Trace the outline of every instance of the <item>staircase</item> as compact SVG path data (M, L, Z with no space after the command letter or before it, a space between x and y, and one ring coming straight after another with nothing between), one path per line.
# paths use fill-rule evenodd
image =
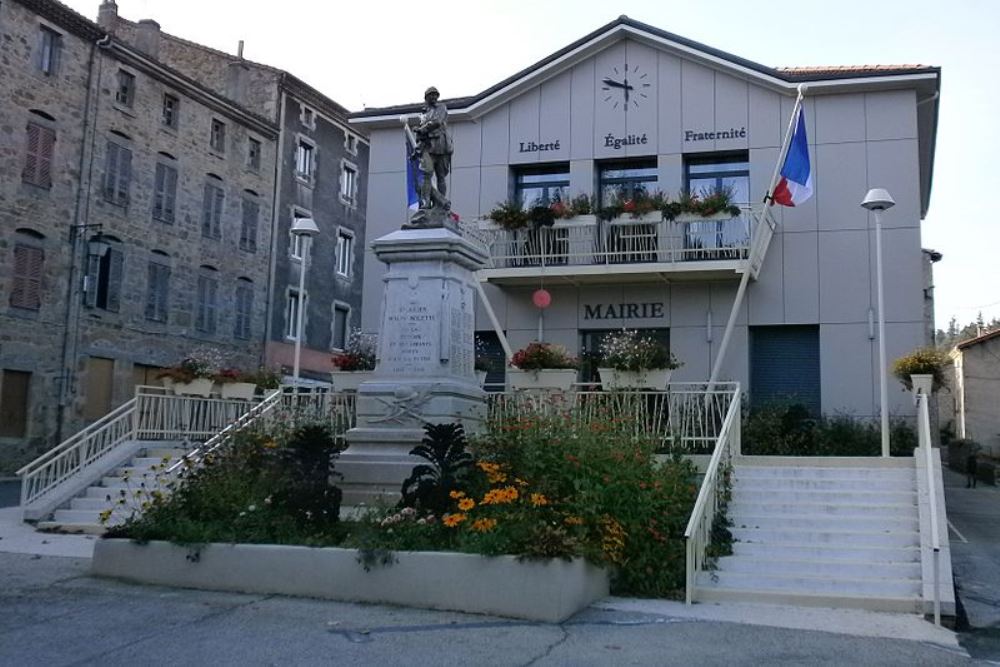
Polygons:
M864 459L840 460L801 459L791 464L788 459L743 457L735 463L732 496L728 510L733 538L733 555L720 557L714 570L698 572L699 600L759 601L812 606L861 608L879 611L922 612L924 608L917 474L913 459L875 460L879 465L865 464Z
M167 478L163 473L156 470L166 462L171 464L176 462L189 451L173 442L143 443L144 447L124 465L109 472L68 502L55 510L51 519L37 523L38 530L82 534L103 534L107 528L121 523L129 517L149 491L162 488ZM118 499L122 497L122 490L130 497L125 506L119 505ZM101 521L101 514L107 511L112 512L106 521ZM140 498L135 497L136 491L140 491Z

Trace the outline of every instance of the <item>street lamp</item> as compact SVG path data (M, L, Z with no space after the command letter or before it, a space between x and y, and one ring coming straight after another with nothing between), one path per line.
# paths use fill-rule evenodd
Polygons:
M886 189L874 188L869 190L862 203L862 207L874 213L876 226L877 287L880 382L881 440L882 457L890 457L887 375L885 344L885 330L882 245L882 213L896 204Z
M290 232L300 242L301 264L299 274L298 301L294 356L293 377L295 386L299 386L300 376L300 362L303 331L303 314L305 302L304 296L305 286L305 277L311 242L311 238L319 233L319 229L314 220L310 218L296 218L293 223Z

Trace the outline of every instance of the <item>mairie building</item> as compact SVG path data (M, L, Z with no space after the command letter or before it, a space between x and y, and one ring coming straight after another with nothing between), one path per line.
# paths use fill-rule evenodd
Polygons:
M777 68L761 65L622 16L524 70L475 95L445 99L454 146L448 195L465 228L485 237L493 260L479 275L502 330L514 350L536 340L558 343L581 355L597 351L603 334L626 327L644 330L666 342L683 365L672 379L704 383L711 376L744 272L750 277L717 378L742 382L753 403L792 398L817 414L842 412L865 418L879 413L875 219L860 204L869 188L886 188L897 204L883 215L886 357L888 362L927 342L930 308L929 254L921 250L921 224L930 202L939 101L940 69L922 65ZM598 208L642 193L697 194L725 188L742 211L738 216L687 217L575 215L538 229L506 230L486 219L498 204L514 200L526 206L569 203L585 194ZM399 228L407 216L406 154L400 116L421 112L419 103L356 112L351 119L371 140L367 239L373 240ZM814 195L798 207L766 206L761 202L773 178L798 91L802 84ZM365 254L362 323L366 331L377 331L385 268L368 249ZM890 386L889 409L894 414L912 414L911 396ZM497 347L497 336L482 303L475 323L481 339ZM542 288L552 296L549 307L537 308L532 296ZM417 99L430 80L416 83L410 96ZM585 365L580 382L596 379Z

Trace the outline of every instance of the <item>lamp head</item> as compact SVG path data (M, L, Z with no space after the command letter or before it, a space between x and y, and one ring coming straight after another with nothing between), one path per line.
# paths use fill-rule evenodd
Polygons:
M319 229L315 222L312 218L296 218L291 227L290 231L293 235L300 236L314 236L319 233Z
M894 206L895 202L887 190L880 188L874 188L869 190L861 204L862 207L870 211L884 211Z

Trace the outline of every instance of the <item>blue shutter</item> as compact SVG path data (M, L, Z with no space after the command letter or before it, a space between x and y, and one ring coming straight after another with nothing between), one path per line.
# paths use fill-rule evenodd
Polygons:
M754 406L777 402L801 404L814 415L819 416L821 409L819 335L819 326L766 326L751 328L750 335L751 351L750 361L751 369L750 396Z

